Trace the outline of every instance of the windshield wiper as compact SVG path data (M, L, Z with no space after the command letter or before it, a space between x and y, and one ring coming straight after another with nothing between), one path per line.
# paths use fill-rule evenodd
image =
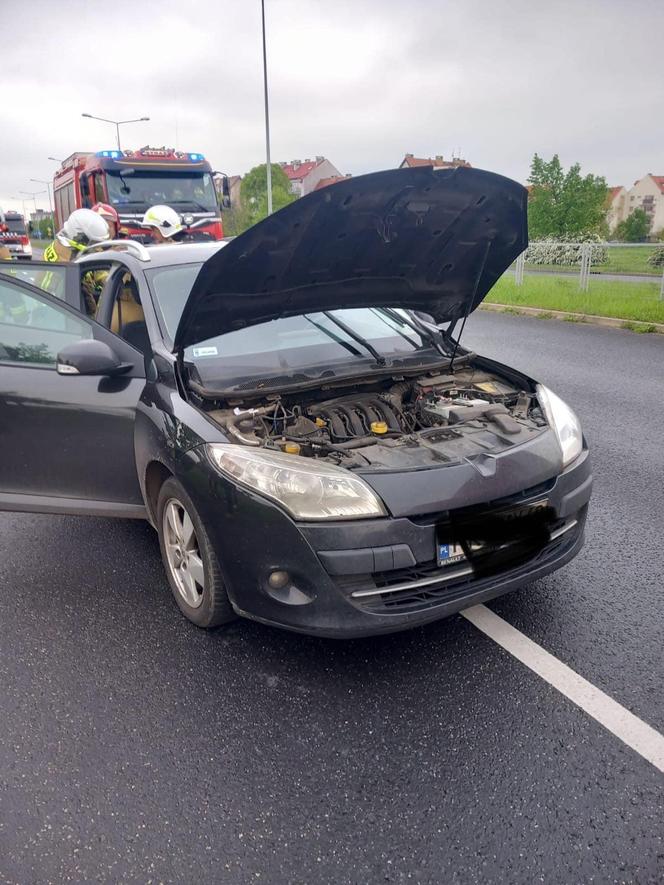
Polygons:
M407 335L403 330L398 327L401 325L408 325L394 312L390 312L390 308L370 308L370 310L385 322L385 317L393 321L387 325L392 329L412 346L416 350L422 345ZM407 327L412 329L412 325ZM379 315L383 313L383 317Z
M330 330L325 328L324 326L318 323L309 316L305 314L304 319L308 321L324 334L338 344L355 356L361 356L360 351L356 349L353 345L347 342Z
M394 320L403 322L429 342L439 354L448 358L451 356L442 346L432 331L420 320L408 310L405 315L397 313L393 308L380 308Z
M323 311L324 316L334 323L354 340L368 351L374 358L379 366L385 366L387 362L385 357L380 354L373 345L362 336L351 328L343 321L328 311Z

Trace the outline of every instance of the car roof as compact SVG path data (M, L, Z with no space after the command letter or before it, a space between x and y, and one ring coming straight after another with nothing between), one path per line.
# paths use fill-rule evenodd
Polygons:
M188 242L169 244L147 245L145 249L149 255L149 261L139 260L131 251L120 248L94 251L82 256L77 260L77 264L97 263L112 260L126 265L132 268L147 270L151 268L204 262L213 255L221 248L226 245L226 241L208 241L204 242Z

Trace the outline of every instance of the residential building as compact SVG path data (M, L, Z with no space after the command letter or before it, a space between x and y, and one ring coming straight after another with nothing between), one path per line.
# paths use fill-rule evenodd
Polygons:
M610 231L613 231L625 214L625 203L627 195L626 189L622 186L614 186L609 188L607 199L606 219Z
M628 190L623 187L615 187L610 189L607 219L611 231L615 230L616 225L626 219L635 209L640 208L644 210L650 221L650 234L655 235L664 229L664 175L655 175L648 173L633 183L635 184Z
M291 192L299 196L303 196L313 191L321 180L327 178L337 178L342 177L338 169L328 160L321 156L317 156L314 160L306 159L304 161L294 160L288 163L283 162L279 164L289 180Z
M344 180L353 177L350 175L340 175L338 176L332 176L327 178L323 178L319 180L314 190L319 190L330 185Z
M35 225L39 224L42 221L48 219L50 220L51 216L50 212L40 208L30 213L30 221Z
M225 208L235 208L239 207L240 203L241 175L230 175L228 178L228 195L229 205ZM225 197L223 188L224 182L224 176L217 172L213 179L218 198L223 207Z
M423 158L416 157L411 153L406 153L398 168L410 168L420 166L431 166L435 169L462 167L471 167L471 164L462 158L453 158L446 161L442 155L436 155L435 157Z
M241 185L242 177L239 175L230 175L229 180L230 204L231 208L239 207L241 200Z

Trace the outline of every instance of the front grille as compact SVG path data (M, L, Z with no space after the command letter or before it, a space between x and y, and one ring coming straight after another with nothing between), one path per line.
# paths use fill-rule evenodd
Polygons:
M558 521L550 526L551 539L546 545L527 557L517 556L511 559L503 554L500 564L494 569L484 566L478 574L470 562L464 561L452 566L439 567L435 560L409 568L382 573L338 577L334 579L337 586L352 603L367 612L387 614L421 610L460 599L472 592L478 592L495 581L496 577L517 578L563 553L574 545L583 527L583 519L580 513L576 518Z
M545 495L554 487L557 477L553 478L508 496L483 502L483 503L465 508L455 509L454 513L458 515L472 515L476 513L487 513L534 500ZM408 517L410 521L420 525L427 525L440 522L449 518L450 511L440 511L436 512Z

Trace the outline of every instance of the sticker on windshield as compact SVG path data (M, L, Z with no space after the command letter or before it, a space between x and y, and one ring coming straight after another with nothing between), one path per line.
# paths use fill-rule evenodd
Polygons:
M216 346L205 346L201 347L193 347L193 357L209 357L218 355L218 350Z

